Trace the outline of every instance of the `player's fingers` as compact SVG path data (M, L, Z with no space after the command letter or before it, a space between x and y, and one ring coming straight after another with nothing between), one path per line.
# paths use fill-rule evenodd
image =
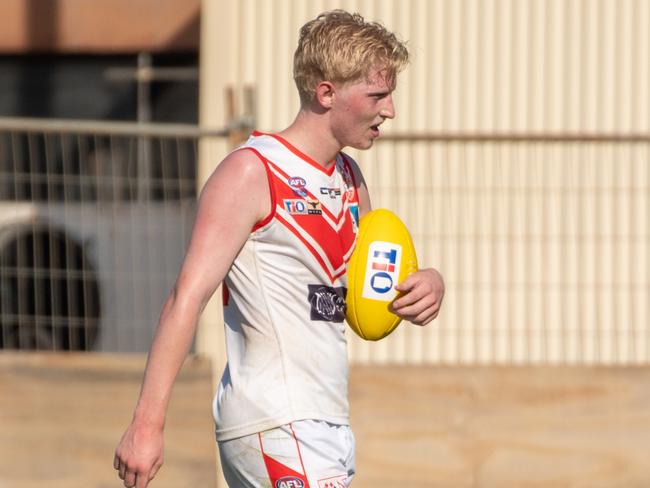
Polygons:
M410 310L406 310L411 313L400 314L400 312L399 316L415 325L419 325L420 326L425 325L436 317L440 308L439 303L433 303L422 308L418 307L417 308L411 307Z
M126 471L126 464L122 461L121 460L118 468L119 474L120 479L124 480L125 479Z
M438 301L436 296L421 290L415 290L407 294L411 296L407 296L401 297L392 303L392 311L398 315L404 318L408 317L413 318L421 314L422 312L430 307L435 306Z
M392 303L392 307L394 311L396 311L402 308L415 304L426 296L427 294L425 287L416 287L404 294L395 299Z
M133 470L127 470L126 475L124 479L124 486L127 488L132 488L136 486L136 482L137 476L135 471Z
M146 488L149 482L152 478L148 473L139 473L137 477L137 484L134 484L135 488Z
M160 463L157 463L153 466L148 478L150 482L153 478L154 478L162 465L162 462L158 462Z
M407 292L416 286L418 282L417 274L411 274L401 282L395 287L398 291L403 292Z
M426 325L432 321L438 316L440 308L439 306L434 305L423 312L413 319L414 320L410 321L416 325L422 326Z

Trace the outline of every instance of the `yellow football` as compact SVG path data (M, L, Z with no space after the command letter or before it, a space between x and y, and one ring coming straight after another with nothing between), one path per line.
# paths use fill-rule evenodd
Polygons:
M377 209L369 212L360 220L356 246L348 265L348 286L346 298L346 320L351 329L363 339L377 341L387 336L400 324L401 318L391 312L389 306L399 293L394 288L409 275L418 270L417 258L412 239L404 223L392 212L386 209Z

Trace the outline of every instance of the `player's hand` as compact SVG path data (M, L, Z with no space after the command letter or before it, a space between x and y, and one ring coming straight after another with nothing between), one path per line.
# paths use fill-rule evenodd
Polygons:
M432 268L428 268L419 271L410 275L402 282L396 286L396 290L402 294L392 302L391 307L392 311L403 319L417 325L424 326L436 318L440 309L444 295L445 287L443 279L439 272Z
M123 436L115 452L113 466L119 472L119 476L124 482L124 486L128 488L145 488L154 477L163 463L163 429L158 427L140 425L133 422Z

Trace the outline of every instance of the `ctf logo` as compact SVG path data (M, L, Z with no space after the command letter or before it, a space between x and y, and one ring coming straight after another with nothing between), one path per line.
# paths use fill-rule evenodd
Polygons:
M331 198L333 199L341 195L341 191L339 188L321 187L320 188L320 193L323 195L327 195Z
M362 296L366 298L388 302L393 300L398 292L394 288L398 283L402 251L402 247L398 244L380 241L375 241L370 244L365 272Z

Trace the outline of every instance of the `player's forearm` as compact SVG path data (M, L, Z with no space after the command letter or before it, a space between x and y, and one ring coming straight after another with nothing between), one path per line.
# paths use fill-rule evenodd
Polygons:
M134 413L134 421L162 428L164 424L167 408L174 381L186 357L193 338L201 306L189 300L180 300L174 291L167 300L163 309L158 327L150 351L139 400Z

